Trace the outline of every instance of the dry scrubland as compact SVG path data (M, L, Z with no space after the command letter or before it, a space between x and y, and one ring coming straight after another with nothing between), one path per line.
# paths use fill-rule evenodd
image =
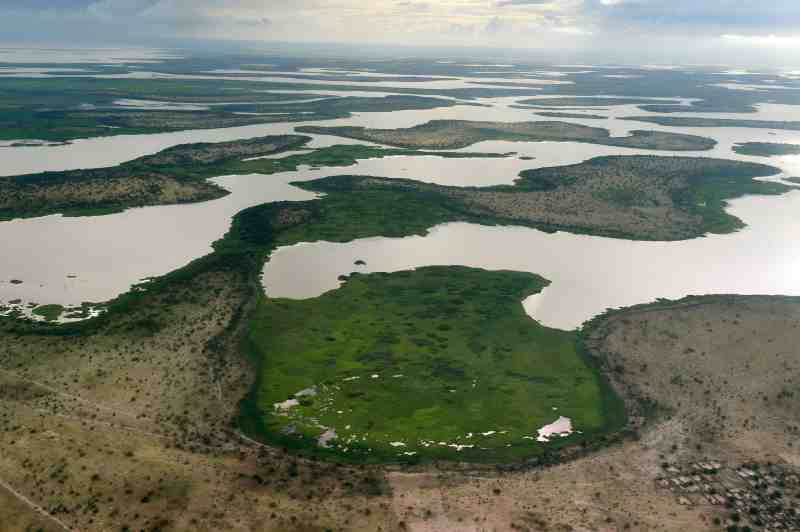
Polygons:
M423 124L403 129L374 129L350 126L333 127L317 126L303 126L295 128L298 132L338 136L374 142L390 146L420 149L459 149L485 140L500 140L534 142L540 141L581 142L612 146L645 149L677 151L702 151L711 149L717 144L713 139L686 134L638 130L625 137L611 137L609 130L564 122L552 121L518 122L488 122L449 120L434 120Z
M96 334L88 337L17 336L6 331L0 343L0 449L0 531L71 529L85 531L130 530L320 530L358 522L369 529L394 526L388 499L379 496L389 490L380 472L296 460L279 450L267 449L239 435L234 426L239 402L252 380L236 349L236 317L248 300L251 288L239 275L222 273L204 275L147 301L147 307L111 321Z
M92 337L19 336L4 331L0 347L0 501L0 531L35 530L210 530L321 531L328 530L442 531L529 530L720 530L730 512L692 494L690 504L680 504L680 493L658 486L667 466L685 467L697 460L714 460L733 468L752 461L800 465L796 446L798 397L793 392L800 374L795 348L800 342L800 300L762 297L710 297L633 309L596 320L589 328L586 340L591 354L600 359L635 413L628 437L613 447L565 464L535 469L420 466L416 469L352 467L301 459L247 440L235 430L236 407L252 379L237 350L238 317L249 308L253 287L238 273L215 272L176 284L127 316L111 319ZM647 414L649 422L641 427L639 414Z
M450 187L413 181L370 177L351 177L349 186L365 190L370 188L405 190L446 198L450 207L477 220L525 224L543 228L641 240L677 240L697 237L709 233L727 233L744 226L741 221L725 212L726 200L748 194L781 194L791 189L786 185L753 180L752 178L777 173L778 169L770 166L711 158L642 156L596 157L579 164L523 171L514 186L476 187ZM314 190L326 190L324 180L303 185Z
M68 214L98 214L117 211L136 206L173 204L205 201L225 196L228 192L204 178L215 175L215 168L222 174L221 164L243 158L274 154L304 145L310 139L306 137L286 135L262 137L246 140L216 143L201 143L180 145L112 167L106 168L52 172L11 177L0 177L0 220L18 217L51 214L55 209Z

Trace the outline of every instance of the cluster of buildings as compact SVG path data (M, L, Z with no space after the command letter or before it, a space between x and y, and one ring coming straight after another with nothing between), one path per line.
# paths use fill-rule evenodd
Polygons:
M680 504L688 506L712 506L718 508L720 526L729 530L788 531L800 531L800 468L780 464L760 464L732 465L713 460L706 460L679 464L662 463L662 472L656 480L658 487L674 492Z

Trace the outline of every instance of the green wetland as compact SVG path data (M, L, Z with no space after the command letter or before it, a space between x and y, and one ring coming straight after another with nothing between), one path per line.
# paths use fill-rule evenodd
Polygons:
M246 345L259 366L258 386L246 408L248 425L272 443L360 461L439 459L494 462L519 460L543 454L547 449L581 441L620 427L623 416L611 398L608 406L603 400L604 391L597 375L577 354L576 334L541 326L526 315L520 301L544 288L548 282L536 275L516 272L491 272L460 267L432 267L390 274L353 274L340 289L309 300L263 299L254 312ZM563 416L570 419L574 433L540 442L538 431Z

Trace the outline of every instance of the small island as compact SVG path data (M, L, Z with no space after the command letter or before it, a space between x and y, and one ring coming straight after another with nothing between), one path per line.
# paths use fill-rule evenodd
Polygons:
M742 155L768 157L777 156L796 155L800 154L800 145L784 143L745 142L747 143L740 143L733 147L733 151Z
M390 129L375 129L351 126L302 126L295 129L300 133L331 135L373 142L390 146L418 149L460 149L482 141L499 140L522 142L582 142L609 146L670 151L703 151L712 149L716 144L715 140L704 137L675 133L637 130L624 137L612 137L607 129L591 127L567 122L547 121L510 123L506 122L486 122L455 120L434 120L410 128Z

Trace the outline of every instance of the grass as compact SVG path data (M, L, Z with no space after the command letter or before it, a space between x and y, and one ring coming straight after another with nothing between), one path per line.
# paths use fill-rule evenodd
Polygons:
M160 309L131 313L158 293L171 294L191 280L211 272L227 272L251 286L255 311L237 317L247 333L243 347L257 367L257 382L241 406L240 425L252 437L335 460L366 462L437 460L503 462L544 459L559 447L584 441L593 446L624 424L624 412L598 371L583 355L577 333L544 328L525 315L520 300L542 289L548 281L528 273L494 272L458 267L437 267L408 272L354 276L340 289L306 302L272 299L259 295L255 288L262 263L276 246L317 239L345 241L370 236L401 236L423 232L440 222L458 220L502 223L504 219L470 214L463 202L443 193L448 187L418 186L416 182L353 176L338 176L301 184L305 188L326 192L318 201L270 203L239 212L227 236L214 244L214 252L171 274L152 281L109 303L107 314L84 323L59 326L0 318L1 327L14 334L52 334L87 337L100 330L118 330L145 337L165 327ZM651 173L667 162L686 164L704 171L693 172L693 186L710 198L740 190L730 168L715 161L668 158L597 159L581 172L602 172L606 163L645 164ZM559 179L554 169L526 173L516 187L528 193L571 185L584 177L574 167L570 179ZM580 433L544 444L535 441L538 429L562 415L572 419ZM287 417L275 415L274 405L316 385L316 395L301 395ZM325 157L343 160L370 152L376 148L350 147L342 151L330 150ZM316 439L332 428L338 437L321 448ZM321 157L311 152L277 164L293 166L306 157ZM744 173L772 170L762 165L741 166ZM179 304L167 295L163 305Z
M247 343L254 357L260 360L259 385L247 409L251 424L266 441L352 461L382 461L441 459L486 462L516 461L542 454L547 448L575 442L608 430L613 416L603 410L601 383L576 352L575 333L542 327L525 314L520 300L543 289L549 282L533 274L506 271L494 272L462 267L432 267L390 274L353 275L342 288L311 300L262 299L253 317ZM579 434L545 443L536 442L537 430L563 416L571 418ZM300 404L279 412L273 405L294 397ZM331 429L338 435L321 448L317 438ZM294 394L313 389L316 394Z
M482 141L498 140L514 142L582 142L601 145L658 150L681 151L699 151L712 149L717 143L713 139L687 134L640 130L634 131L623 137L612 137L607 129L591 127L572 123L552 121L518 122L484 122L460 120L434 120L408 128L379 129L351 126L301 126L296 128L296 132L338 136L368 141L391 146L418 149L460 149Z
M0 221L58 213L68 216L96 216L119 212L132 207L206 201L228 195L227 190L206 181L211 177L240 174L270 174L295 171L301 166L332 167L353 165L360 159L379 158L402 155L411 156L433 155L441 157L504 157L508 154L433 152L355 145L337 145L274 159L243 160L251 157L301 149L306 145L310 137L294 135L283 135L217 143L201 143L180 145L109 168L52 172L0 178Z
M64 313L65 309L63 306L55 304L51 304L47 305L42 305L37 307L32 310L32 314L39 316L43 318L47 321L57 321L61 316Z
M118 80L67 77L43 79L0 78L0 140L19 140L34 139L60 142L83 138L130 134L148 134L178 130L233 127L261 123L324 120L350 117L352 112L428 109L456 105L452 100L412 95L332 98L306 103L282 103L298 99L320 97L312 92L304 94L253 92L253 82L224 80ZM120 99L148 100L202 104L223 102L235 104L229 107L215 107L210 110L184 111L126 109L113 104ZM326 86L299 84L259 84L257 88L274 90L315 89L330 90ZM241 111L279 113L274 115L250 116L234 114ZM343 86L337 90L367 90L360 87Z
M310 208L318 216L317 223L293 227L279 237L281 243L322 240L343 241L377 235L395 237L411 234L426 234L428 228L444 222L461 221L490 225L507 224L525 225L548 231L560 230L638 240L675 240L699 237L707 233L728 233L743 227L743 222L725 211L727 200L749 194L783 194L792 188L780 183L756 181L752 178L779 173L777 168L760 164L704 158L639 156L597 157L576 165L522 171L515 184L490 187L449 187L408 180L344 175L293 184L298 187L327 194ZM651 215L653 205L673 215L664 219ZM587 205L583 210L575 209L573 196ZM523 201L534 199L536 208L526 209ZM618 223L609 226L608 219Z
M264 261L276 246L324 236L342 240L385 234L412 234L459 213L449 210L440 196L417 191L348 189L348 178L333 178L318 183L328 191L320 201L271 203L247 209L236 215L229 233L214 245L214 252L162 277L156 278L107 304L105 314L85 322L57 325L0 317L0 330L19 337L47 335L84 338L89 343L99 333L113 331L146 338L165 328L164 316L181 301L174 298L196 279L219 271L250 287L250 297L257 305L253 315L241 314L230 324L231 331L242 325L248 336L243 348L251 356L259 376L247 400L241 404L241 427L249 434L262 440L303 449L338 460L395 462L400 448L384 445L379 452L362 454L318 447L312 433L302 439L288 439L265 418L264 408L325 379L326 363L335 352L342 358L331 371L371 377L350 381L361 413L348 424L364 428L388 415L380 433L387 437L408 437L435 429L430 435L455 444L469 432L511 431L475 440L492 451L438 446L425 448L404 460L442 459L499 462L546 456L554 449L583 439L603 442L601 435L619 426L625 414L608 407L607 392L596 371L582 361L575 345L575 333L544 328L525 316L520 301L548 284L544 279L528 273L492 272L455 267L424 269L413 274L355 276L344 288L313 301L295 302L266 299L255 287ZM524 438L559 417L555 414L571 417L583 434L559 439L545 446ZM371 374L391 370L393 375L403 373L410 378L378 382ZM419 399L389 416L389 405L411 396ZM285 380L278 390L271 388L279 381L270 374L277 368ZM368 402L360 392L376 396ZM396 422L400 434L388 426Z

